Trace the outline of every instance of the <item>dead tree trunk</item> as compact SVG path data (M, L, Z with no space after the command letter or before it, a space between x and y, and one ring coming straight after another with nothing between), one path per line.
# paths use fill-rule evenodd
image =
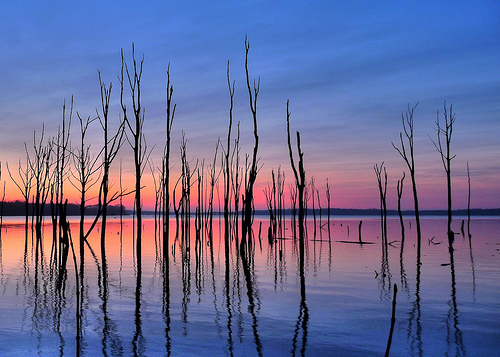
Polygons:
M121 123L116 133L111 138L109 137L108 120L109 108L112 83L109 84L109 88L107 88L105 83L103 83L99 71L99 77L101 100L102 118L97 110L97 118L98 118L102 128L104 137L103 150L103 159L102 163L103 171L99 195L99 207L97 215L101 214L101 250L105 251L105 241L107 217L107 211L109 203L109 178L111 165L121 147L124 133L124 122Z
M298 207L299 235L299 239L303 241L305 235L304 228L304 203L304 193L306 185L305 173L303 161L303 153L300 146L300 134L298 131L296 132L297 142L297 149L299 161L298 164L299 168L297 172L294 160L292 150L290 135L290 126L289 119L290 121L289 101L287 101L287 137L289 153L290 161L292 169L294 174L298 195Z
M163 216L163 255L164 259L168 259L169 233L170 200L169 181L170 183L170 160L171 138L171 132L175 114L176 104L172 105L172 101L173 87L170 83L170 64L167 68L166 105L166 142L164 150L163 167L163 181L162 185L163 189L163 210L162 208Z
M240 200L240 194L242 182L242 176L240 172L240 143L239 145L240 135L239 123L238 121L237 130L237 137L235 140L235 145L232 156L231 164L234 168L234 174L231 178L233 194L234 198L234 224L236 236L238 233L239 206Z
M257 99L260 87L260 77L258 81L253 83L253 90L251 86L248 69L248 60L249 44L246 38L245 40L245 67L246 79L249 96L249 102L253 120L254 145L250 167L246 182L245 183L245 193L243 201L242 238L241 243L241 250L246 246L247 239L251 238L249 231L251 230L253 207L253 189L256 179L258 171L257 162L259 139L257 128Z
M447 183L447 199L448 237L450 248L453 241L453 233L451 229L452 213L452 203L451 180L451 161L456 155L451 156L450 151L450 147L452 135L453 125L455 121L455 114L454 116L452 105L450 105L450 113L447 112L446 103L444 103L444 127L440 126L439 111L437 114L436 124L437 134L437 142L431 139L438 152L439 152L446 175ZM443 149L441 135L444 135L444 143L445 147Z
M146 140L143 132L144 118L144 110L141 105L141 81L144 58L138 64L135 58L134 44L132 46L133 73L130 72L123 55L123 49L121 52L122 63L120 80L121 88L120 101L123 113L123 120L126 124L133 139L127 139L134 153L135 183L135 201L137 220L137 228L136 251L138 259L138 264L140 263L142 248L142 206L141 193L142 187L141 182L141 178L145 168L148 156ZM130 88L130 92L133 110L133 118L129 118L126 105L125 106L123 95L124 89L125 73Z
M80 192L80 224L79 229L80 237L80 241L84 241L87 236L84 231L84 221L88 190L94 186L98 182L98 178L93 176L101 170L102 164L96 164L100 157L100 154L93 156L90 151L90 146L85 143L87 131L91 123L98 118L91 119L89 116L85 121L77 112L80 124L80 138L79 147L72 153L75 170L73 174L74 182L70 179L70 183Z
M233 109L234 87L234 80L232 84L231 84L229 72L229 62L228 60L227 69L227 79L230 99L229 116L229 120L227 140L227 146L224 153L224 166L225 170L224 179L224 213L225 235L225 243L227 247L229 244L228 238L229 236L229 206L230 188L231 176L232 172L230 163L229 158L230 153L231 135L232 126L233 118Z
M290 196L291 214L292 218L291 220L294 240L296 237L296 229L297 223L296 225L297 219L297 205L296 207L297 201L297 187L294 185L290 184L289 186Z
M22 167L21 160L19 160L18 168L19 182L15 180L11 173L9 169L8 163L6 164L9 175L11 179L14 183L21 193L24 199L25 207L25 231L27 232L28 228L29 218L29 202L32 186L33 188L33 171L29 169L28 162L28 157L27 159L25 168Z
M214 193L214 189L217 184L221 171L217 172L216 167L216 162L219 144L220 143L218 140L216 147L213 162L209 172L210 184L210 188L208 200L208 205L207 220L209 227L209 236L210 242L212 245L213 231L213 209Z
M404 245L405 233L404 223L402 214L401 205L401 201L403 190L403 185L405 177L405 172L403 172L403 176L402 176L401 180L398 180L397 185L398 206L398 212L401 228L402 242L402 246Z
M387 208L386 201L387 179L387 174L386 170L384 166L384 161L380 166L380 167L376 164L374 168L376 175L379 189L380 201L381 226L382 238L383 243L387 243ZM382 169L384 173L384 177L382 177Z
M467 170L468 186L468 190L467 209L467 223L468 235L469 239L471 238L470 227L470 204L471 192L470 177L469 164L467 161Z
M35 228L37 239L41 239L41 232L43 220L43 214L44 208L49 192L49 184L51 161L52 146L53 144L51 140L44 144L44 125L39 140L36 139L36 132L34 132L33 139L33 157L30 157L26 144L25 146L27 155L29 170L31 170L34 181L35 194L32 200L33 202L33 211L35 219Z
M312 207L313 217L314 233L314 237L316 234L316 217L315 198L315 190L316 192L315 183L315 177L313 176L312 175L310 183L310 187L311 193L310 193L312 200Z
M419 210L417 188L415 177L414 143L414 126L413 119L414 111L417 105L412 108L408 107L406 113L401 113L403 130L400 134L400 147L396 146L392 141L391 143L395 150L398 152L405 162L409 170L412 182L412 186L414 202L415 215L417 230L417 254L420 258L421 246L421 234ZM403 141L403 132L404 132L406 138L407 144Z

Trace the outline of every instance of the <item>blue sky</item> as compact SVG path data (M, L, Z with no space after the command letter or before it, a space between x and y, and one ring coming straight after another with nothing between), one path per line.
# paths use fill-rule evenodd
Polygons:
M152 157L159 164L164 139L165 73L169 62L177 111L174 127L174 155L178 154L181 131L187 132L189 158L211 161L217 138L226 136L229 100L225 68L230 60L231 79L235 81L235 120L241 122L243 152L249 152L252 139L250 114L244 74L244 40L247 35L250 43L249 65L250 77L261 80L258 108L261 162L263 166L259 174L260 190L270 179L270 170L281 164L291 182L286 143L286 100L290 98L292 130L300 130L308 177L316 175L316 185L323 191L327 177L332 185L333 205L344 207L378 207L378 195L373 165L385 161L389 179L389 207L395 207L395 184L406 167L390 143L397 140L401 127L401 112L419 102L415 115L417 177L423 208L444 208L446 189L444 172L438 155L429 138L435 136L436 111L442 112L444 101L454 106L456 117L452 149L458 155L453 161L454 207L466 207L466 161L470 162L472 181L472 202L475 207L496 207L500 206L500 31L500 3L493 1L385 1L379 4L369 1L248 1L244 2L220 1L215 4L202 1L122 1L119 6L114 1L59 2L3 1L0 6L3 15L0 24L0 124L0 160L12 163L24 156L24 144L45 124L47 135L54 135L61 120L61 105L74 94L75 107L83 116L94 115L99 103L98 69L105 81L114 83L112 116L118 121L118 79L121 47L130 63L132 42L138 58L144 53L143 104L146 110L146 135L150 146L156 145ZM411 209L411 192L408 180L404 203ZM100 134L96 127L94 141L99 145ZM124 158L130 157L124 148Z

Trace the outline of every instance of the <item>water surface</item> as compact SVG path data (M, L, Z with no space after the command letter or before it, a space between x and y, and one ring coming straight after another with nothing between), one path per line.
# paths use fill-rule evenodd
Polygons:
M363 217L344 217L332 219L328 228L326 217L316 226L309 220L303 273L300 268L297 240L293 239L289 220L281 238L271 244L267 237L268 220L257 218L254 224L253 253L244 263L236 250L236 238L231 236L228 262L225 257L223 230L215 219L212 242L205 229L197 236L193 218L189 234L175 234L175 220L171 221L168 273L161 252L161 239L155 236L154 219L145 219L141 261L136 256L131 219L114 219L108 223L104 261L101 253L98 227L85 246L82 266L77 235L77 221L72 222L75 259L69 251L66 275L60 272L56 263L50 223L44 227L43 241L39 245L30 230L26 236L22 218L4 218L0 249L0 356L55 355L94 355L251 356L303 355L310 356L367 356L384 355L390 328L394 283L397 287L396 321L391 349L393 356L494 356L500 347L500 218L473 218L471 222L471 238L460 233L461 218L454 219L453 227L457 234L450 254L446 232L446 218L422 218L422 253L418 265L414 221L406 219L404 248L398 219L389 218L387 245L382 244L380 219ZM344 243L359 241L358 227L362 219L362 240L370 244Z

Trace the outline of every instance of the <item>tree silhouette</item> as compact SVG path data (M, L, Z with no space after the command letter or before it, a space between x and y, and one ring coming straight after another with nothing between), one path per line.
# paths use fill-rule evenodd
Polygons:
M224 244L228 245L229 229L230 194L230 183L232 178L232 174L231 165L229 158L230 154L231 138L231 134L233 118L233 109L234 87L234 80L232 85L230 79L229 64L228 60L227 67L227 80L230 99L229 117L229 121L227 139L227 147L222 149L224 153L224 159L223 163L224 169L224 217L225 237L227 237ZM238 170L237 166L235 170Z
M383 242L387 244L387 206L386 202L387 180L387 172L384 166L384 161L379 167L377 163L374 167L374 170L376 174L378 184L380 200L381 227L382 237ZM382 177L382 169L384 174Z
M289 101L287 101L287 138L290 162L294 174L298 197L298 209L299 231L299 235L300 239L304 238L305 197L304 193L306 186L305 172L304 168L303 159L303 153L300 146L300 134L297 130L296 134L297 144L298 159L299 157L298 166L298 172L295 164L292 149L290 134L290 120Z
M49 140L44 144L44 139L45 129L44 131L44 124L38 141L37 139L35 130L33 136L33 156L31 156L25 143L25 147L29 169L32 173L30 174L34 181L34 186L35 192L32 198L33 202L33 207L35 222L35 229L37 238L41 238L41 231L43 220L43 216L44 208L50 192L49 186L49 181L51 172L50 169L52 165L51 156L53 148L53 142Z
M176 105L175 103L172 107L172 101L173 87L170 83L170 63L167 68L166 102L166 141L164 149L162 174L163 200L162 218L163 224L163 252L164 258L168 258L169 232L170 199L169 182L170 184L170 165L171 137L171 131L175 115Z
M456 155L451 156L450 147L452 137L453 125L455 121L455 116L452 105L451 105L448 113L445 102L444 104L444 127L440 125L439 114L439 110L437 113L436 125L437 135L437 141L431 140L439 153L446 174L447 184L447 211L448 225L447 230L449 242L453 241L453 233L451 229L452 213L452 203L451 180L451 161ZM444 147L443 149L442 136L444 136Z
M80 234L80 240L83 241L86 236L84 230L84 226L86 203L88 201L87 194L88 190L90 189L98 183L100 177L102 165L99 161L102 150L97 155L93 155L90 150L92 147L85 142L88 129L91 123L95 121L97 118L91 119L89 115L85 120L77 113L80 124L80 138L79 147L76 147L72 154L74 170L69 181L80 193L80 226L79 230ZM98 177L93 175L97 173Z
M246 243L247 238L250 238L249 232L251 228L253 208L253 188L257 177L258 169L257 167L258 161L257 157L258 153L259 139L257 127L257 100L260 88L260 76L257 82L253 81L253 89L250 82L248 67L248 54L250 45L245 37L245 68L247 87L249 95L249 103L252 114L253 122L254 146L251 161L248 168L245 183L245 194L243 200L243 212L242 237L241 246L244 247Z
M141 105L141 81L144 58L138 63L136 62L134 44L132 44L132 50L133 72L129 71L128 66L124 58L123 49L121 51L121 56L122 62L119 80L121 86L120 101L123 113L123 120L129 130L132 137L130 140L127 133L127 139L134 153L135 183L135 203L137 219L137 230L136 251L139 258L141 256L142 248L142 210L141 189L142 191L141 178L146 166L147 160L149 156L146 140L143 132L144 118L144 110ZM124 94L125 80L127 80L129 86L133 112L132 118L129 117L126 105L124 101Z
M98 110L96 110L98 119L102 128L104 137L104 143L102 151L103 155L102 163L103 171L99 194L99 211L101 211L101 249L104 250L105 244L106 227L108 206L110 204L109 193L110 184L109 182L110 168L112 163L116 157L123 141L124 129L124 122L121 123L118 128L116 133L110 137L109 132L108 124L110 97L111 95L112 83L109 84L109 89L103 81L102 82L100 71L99 73L99 77L101 100L102 116L100 115ZM112 200L117 198L118 194L114 194ZM120 195L124 193L121 191Z
M417 253L420 257L421 245L421 234L419 210L417 188L415 177L414 143L414 124L413 119L414 111L418 104L411 108L409 106L406 112L401 114L403 130L400 134L400 146L398 147L392 141L391 143L394 148L404 160L409 170L412 182L412 186L414 202L417 236ZM403 139L403 131L406 138L406 145Z
M28 228L29 216L29 202L32 186L33 188L33 171L29 169L28 163L28 159L27 157L26 162L24 169L20 159L18 165L18 170L19 182L15 180L10 171L7 161L6 165L8 173L11 179L19 190L24 199L25 209L25 226L26 232Z

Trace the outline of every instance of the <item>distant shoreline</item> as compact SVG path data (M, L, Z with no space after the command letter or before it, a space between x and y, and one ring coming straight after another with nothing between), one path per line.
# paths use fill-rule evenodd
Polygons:
M381 210L377 208L363 209L331 208L330 213L331 217L340 216L379 216ZM5 201L3 204L3 216L25 216L25 203L21 201ZM500 208L486 209L475 208L470 210L470 216L500 216ZM108 216L126 215L131 215L132 211L118 205L113 205L108 207ZM447 216L447 209L432 210L427 209L419 211L421 216ZM81 212L78 204L68 203L67 208L67 216L78 216ZM467 216L467 209L456 209L451 212L455 216ZM97 206L88 206L86 209L86 215L95 215L97 212ZM269 216L269 210L255 210L255 216ZM51 216L50 208L50 204L46 204L44 208L44 216ZM387 211L387 216L398 216L398 211L393 209ZM401 213L405 216L414 216L414 210L405 210ZM154 211L148 210L143 210L143 215L154 215ZM322 208L321 213L323 217L327 216L328 208ZM286 209L282 211L286 215L292 215L292 209ZM313 210L308 208L307 213L309 218L313 218ZM214 215L219 215L218 210L214 210ZM30 203L28 212L32 212ZM319 209L316 209L316 214L319 215ZM171 212L171 216L175 214Z
M331 208L330 213L331 217L340 216L380 216L380 209L353 209ZM493 209L470 209L470 216L500 216L500 208ZM447 216L447 209L442 209L440 210L419 210L421 216ZM452 216L467 216L467 209L457 209L452 211ZM269 210L255 210L255 216L269 216ZM406 210L402 211L404 217L414 216L414 210ZM398 216L398 210L388 210L387 215L392 217L394 216ZM322 218L327 216L327 209L322 207L321 214ZM308 208L307 213L308 218L313 218L313 210ZM292 213L291 209L284 209L284 215L290 216ZM143 215L154 215L154 211L143 211ZM214 215L218 216L218 211L214 210ZM316 213L319 217L319 209L316 209ZM127 211L127 214L131 214L131 211ZM171 216L174 214L171 211Z

